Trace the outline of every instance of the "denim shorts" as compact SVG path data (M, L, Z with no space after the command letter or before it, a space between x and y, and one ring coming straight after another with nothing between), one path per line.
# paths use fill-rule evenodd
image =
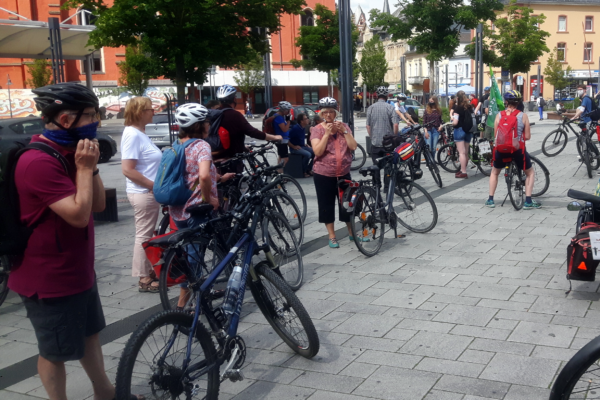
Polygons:
M454 130L454 141L457 142L462 142L464 141L468 143L471 142L472 138L472 133L465 133L463 129L460 127L455 127Z

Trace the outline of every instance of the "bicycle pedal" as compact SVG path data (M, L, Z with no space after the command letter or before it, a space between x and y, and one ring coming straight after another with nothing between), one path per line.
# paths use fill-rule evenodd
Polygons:
M237 369L233 370L225 371L224 378L228 379L232 382L242 381L244 379L244 375L240 369Z

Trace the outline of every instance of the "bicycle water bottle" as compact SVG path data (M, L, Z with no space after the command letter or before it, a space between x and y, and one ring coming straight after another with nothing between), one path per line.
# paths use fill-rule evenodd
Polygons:
M227 316L231 316L234 312L235 307L238 299L239 292L241 285L241 279L242 273L241 260L238 259L228 282L225 295L224 301L222 306L223 310Z

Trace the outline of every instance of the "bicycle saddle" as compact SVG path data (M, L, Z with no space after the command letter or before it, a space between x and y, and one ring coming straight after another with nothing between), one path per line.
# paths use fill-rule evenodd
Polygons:
M186 210L189 214L195 217L203 217L208 216L213 209L214 209L212 205L210 204L200 204L198 205L191 206L186 209Z
M367 176L368 174L372 174L380 171L380 169L378 166L374 165L368 167L359 169L359 173L364 176Z
M157 236L143 243L143 248L152 247L167 247L173 245L177 243L181 240L193 235L195 231L191 229L187 228L185 229L181 229L176 231L172 231L164 235Z
M568 197L578 200L581 200L592 203L595 207L600 207L600 197L584 192L583 192L577 190L569 189L568 194L567 192Z

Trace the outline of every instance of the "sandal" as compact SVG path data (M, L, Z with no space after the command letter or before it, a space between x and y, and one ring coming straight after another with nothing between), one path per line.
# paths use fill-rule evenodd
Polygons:
M159 291L159 286L157 285L152 285L156 282L158 282L158 280L153 279L147 282L142 282L141 279L138 283L139 287L139 292L146 293L158 293Z

